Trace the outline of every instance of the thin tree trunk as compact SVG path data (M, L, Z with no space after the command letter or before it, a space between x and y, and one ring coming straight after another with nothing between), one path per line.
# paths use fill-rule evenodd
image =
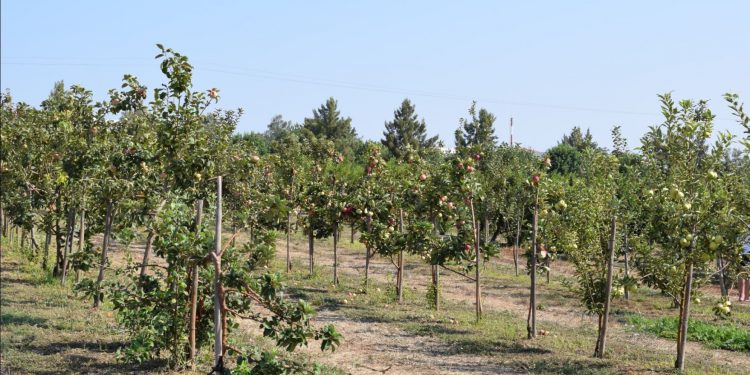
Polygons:
M334 285L339 285L338 272L338 263L337 258L338 244L339 232L338 227L338 223L334 221L333 228L333 281Z
M365 270L365 275L364 286L365 292L367 292L369 283L369 267L371 255L371 251L369 241L366 245L366 249ZM366 222L367 232L370 233L371 229L371 223L369 217Z
M519 274L519 263L518 254L520 237L521 227L521 222L520 217L517 223L517 228L515 237L515 241L513 249L513 255L515 274L517 277Z
M628 241L627 226L625 227L624 244L624 271L625 277L629 277L629 254ZM625 291L624 296L626 300L629 300L629 293L628 288L625 288Z
M472 226L474 238L474 243L476 259L475 268L475 293L476 315L477 323L482 319L482 314L480 274L481 262L481 253L479 233L479 229L477 226L477 222L476 218L473 197L470 201L470 205L472 217Z
M154 240L156 235L155 229L151 228L148 233L144 250L144 254L140 270L140 280L144 279L148 265L149 258L153 245Z
M350 228L351 229L350 236L350 244L353 244L355 239L355 234L356 232L354 224L352 224Z
M721 291L721 295L724 297L728 297L728 291L726 285L724 273L724 264L722 256L718 256L717 259L718 275L719 279L719 283Z
M98 275L96 285L96 290L94 298L94 307L99 307L101 303L101 284L104 278L104 271L107 260L107 255L112 227L113 205L112 200L109 200L107 206L105 220L105 229L101 256Z
M65 285L66 279L69 260L69 256L72 250L74 232L75 220L75 209L71 207L69 210L67 221L66 233L64 249L63 258L62 272L61 277L61 285Z
M160 212L166 203L166 199L162 199L151 218L152 222L147 237L147 239L144 250L144 255L142 261L140 272L140 279L142 280L145 276L146 271L148 267L148 260L153 247L153 243L156 237L156 233L153 227L154 223ZM202 211L202 200L198 200L201 202L201 213Z
M489 244L489 221L485 214L483 221L484 236L483 240L483 244L485 245Z
M45 229L45 236L44 253L42 262L42 266L43 270L47 270L48 261L49 257L49 251L51 242L52 232L51 224L48 224Z
M610 235L608 247L607 270L607 275L604 306L604 311L601 317L602 322L599 329L599 337L598 342L599 344L595 350L594 356L598 358L603 358L606 348L606 338L608 326L608 319L611 303L611 292L613 280L614 253L616 234L616 216L613 215L610 226Z
M215 247L212 255L214 266L214 337L215 335L214 350L215 364L214 369L217 373L222 374L224 370L223 357L223 320L222 316L223 298L223 290L221 282L221 245L222 223L222 176L217 176L216 220L215 229Z
M20 243L20 245L21 249L25 248L25 244L26 236L25 229L21 228Z
M603 315L598 313L597 317L598 321L597 322L597 338L595 346L595 357L597 357L597 355L601 342L602 337L601 334L603 322Z
M38 254L39 245L38 244L36 241L35 234L35 228L32 224L30 231L30 239L33 250L34 256L37 256Z
M83 207L80 212L79 234L78 247L78 251L79 253L84 251L85 237L85 212L87 211ZM80 280L80 269L76 269L75 281L77 284Z
M434 294L435 302L435 307L436 311L440 311L440 294L439 290L440 282L440 269L438 265L433 265L433 285L435 296Z
M314 275L314 237L313 228L311 227L310 226L308 235L309 255L309 269L310 275Z
M684 371L685 348L686 344L690 309L693 274L693 266L692 262L688 262L686 269L685 282L682 299L680 307L680 315L677 348L677 356L675 364L675 368ZM691 245L691 251L693 246Z
M196 329L197 307L197 298L199 282L199 264L193 264L191 269L190 310L189 342L190 348L189 359L191 370L196 370L196 362L195 358L196 354ZM196 201L195 232L199 232L202 223L203 209L203 198Z
M291 211L287 214L286 237L286 272L290 272L292 268L290 252L290 247L291 225Z
M61 274L63 257L62 252L63 242L62 244L63 239L63 235L62 231L60 227L60 221L58 217L55 222L55 236L56 254L55 267L53 271L53 276L57 277Z
M366 293L369 285L369 273L370 253L370 249L369 244L366 248L365 270L365 272L364 287Z
M403 253L403 249L401 249L398 255L397 278L397 295L398 303L403 303L403 270L404 262ZM403 234L403 209L399 209L399 232Z
M531 263L530 276L531 280L530 291L530 299L529 314L527 322L527 331L529 339L536 337L536 268L537 234L538 212L538 187L536 190L533 216L532 231L531 256L530 263Z
M287 214L286 243L286 260L287 266L286 268L287 272L290 272L292 268L291 257L290 253L291 233L291 221L292 213L294 210L290 208ZM294 191L295 173L294 168L292 168L291 173L291 177L289 187L289 193L288 200L293 204ZM296 222L295 224L295 231L296 229Z

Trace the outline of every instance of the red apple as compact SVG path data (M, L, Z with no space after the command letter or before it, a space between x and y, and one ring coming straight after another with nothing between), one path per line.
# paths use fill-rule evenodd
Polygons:
M218 96L218 89L214 88L213 88L208 91L208 96L213 99L216 99Z
M421 181L425 181L427 178L426 174L422 173L421 175L420 173L419 180Z

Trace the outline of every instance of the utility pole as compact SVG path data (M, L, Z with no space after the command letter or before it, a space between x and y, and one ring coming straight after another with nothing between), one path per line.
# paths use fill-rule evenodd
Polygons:
M510 120L510 145L512 148L513 144L513 117L511 117Z

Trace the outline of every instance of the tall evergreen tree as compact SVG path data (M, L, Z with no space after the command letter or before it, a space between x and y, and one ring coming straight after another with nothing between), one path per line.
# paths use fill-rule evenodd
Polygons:
M395 158L402 159L406 159L409 152L415 152L421 156L426 149L434 148L439 145L439 141L438 136L427 138L425 119L419 120L414 106L408 98L403 100L400 107L394 113L394 120L385 123L384 137L381 142L390 152Z
M273 117L270 123L268 124L267 129L264 133L264 136L268 138L271 142L280 140L286 138L289 134L298 130L299 125L292 122L288 120L284 120L283 116L279 114Z
M304 118L303 129L307 137L311 137L333 141L337 151L342 153L347 157L351 157L356 153L354 152L361 142L357 137L356 131L351 124L351 117L342 118L337 106L337 102L332 96L318 109L313 111L313 118Z
M476 107L476 101L474 101L469 109L470 119L461 118L459 127L455 133L456 147L480 146L480 147L488 150L494 147L497 138L494 134L494 124L496 116L482 107L477 114Z
M318 109L313 111L313 118L305 118L303 127L308 130L314 135L319 138L325 138L333 141L342 140L350 140L357 137L355 129L351 125L351 118L342 118L337 106L337 102L332 96Z
M574 127L569 134L565 134L557 145L547 150L547 154L551 159L552 163L550 172L564 174L579 174L584 151L588 149L592 149L596 151L603 151L593 139L592 135L588 129L584 135L580 127ZM620 137L616 142L621 142L624 140ZM626 145L620 145L616 147L624 148Z
M564 135L560 143L569 145L575 148L579 151L582 151L588 148L592 148L597 149L599 145L594 141L589 129L587 129L585 136L579 127L574 127L571 131L570 135Z

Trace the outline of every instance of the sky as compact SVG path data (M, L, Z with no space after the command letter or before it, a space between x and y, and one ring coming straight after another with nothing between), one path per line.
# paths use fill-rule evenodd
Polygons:
M662 123L657 93L672 92L676 99L707 99L716 114L715 129L742 133L721 97L726 92L735 92L750 104L750 1L639 1L617 2L591 1L275 1L271 2L187 1L59 1L5 0L0 3L0 88L10 90L14 100L37 105L48 95L55 81L81 85L93 91L96 99L105 100L108 89L119 88L123 74L133 74L151 89L165 82L158 68L156 42L188 56L194 67L194 89L207 90L215 86L221 90L220 109L244 108L238 132L262 132L275 114L299 123L330 96L337 98L342 115L350 117L360 137L381 140L384 124L407 96L427 123L428 135L438 134L448 147L453 145L454 132L473 101L496 115L496 136L507 142L509 118L514 117L513 141L540 151L555 145L574 125L590 130L598 144L611 148L611 128L619 124L632 149L650 126Z

